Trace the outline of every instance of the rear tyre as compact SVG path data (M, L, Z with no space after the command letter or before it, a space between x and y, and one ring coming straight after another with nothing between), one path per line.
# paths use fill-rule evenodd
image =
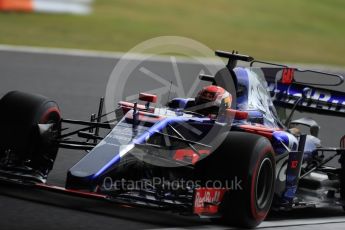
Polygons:
M210 156L199 162L197 169L198 174L202 175L202 181L210 180L215 181L220 181L227 186L230 190L226 193L220 206L221 219L216 221L234 226L252 228L260 224L266 217L270 209L274 194L275 178L275 165L274 152L270 143L267 138L257 135L239 132L230 132L223 143Z
M54 144L53 139L60 133L60 119L61 121L60 111L57 104L43 96L25 93L17 91L13 91L6 94L0 101L0 163L3 168L23 168L42 173L46 177L48 173L52 168L59 148ZM38 124L51 124L48 131L43 136L40 130Z

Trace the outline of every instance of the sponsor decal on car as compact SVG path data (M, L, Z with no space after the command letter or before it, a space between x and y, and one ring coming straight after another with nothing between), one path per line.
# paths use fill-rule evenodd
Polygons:
M219 209L219 205L221 202L227 189L221 188L198 188L195 190L194 209L194 213L200 215L208 215L217 214Z

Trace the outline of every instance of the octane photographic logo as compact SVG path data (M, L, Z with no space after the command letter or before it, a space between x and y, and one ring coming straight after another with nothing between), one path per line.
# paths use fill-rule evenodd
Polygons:
M132 190L147 191L153 188L158 188L164 186L165 189L171 191L185 190L189 190L192 188L200 188L219 189L223 189L235 191L243 191L243 182L239 177L234 177L225 181L215 180L209 180L205 181L197 180L187 180L182 178L174 180L163 178L158 177L154 177L150 179L134 180L129 180L123 179L119 180L115 180L111 177L105 177L102 184L102 188L106 191L128 191Z
M174 98L194 98L202 87L210 84L199 79L199 74L205 74L214 76L220 69L224 68L225 64L222 60L214 56L214 51L201 43L191 39L183 37L171 36L163 36L147 40L139 44L122 56L116 64L112 72L108 81L105 98L105 108L108 115L107 120L113 120L116 115L110 112L118 107L118 102L125 101L139 104L139 93L144 93L155 94L158 98L157 103L151 105L155 107L155 112L164 117L181 117L182 110L175 113L166 110L168 101ZM229 126L216 125L207 131L206 136L204 131L191 125L187 122L180 122L179 125L188 130L194 135L202 137L197 143L203 143L215 149L221 142L219 134L229 129ZM133 126L122 127L120 132L113 132L109 134L116 143L123 146L129 146L138 136L143 135L141 130L147 130L147 126L143 126L144 122L139 121L139 125ZM173 161L161 161L148 157L142 157L146 154L144 150L135 148L135 156L148 163L165 167L175 167L178 165ZM162 145L169 147L172 144L167 133L167 128L163 128L161 131L164 141ZM188 149L192 151L199 150L203 147L195 143L186 143ZM198 106L188 108L189 111L196 111ZM179 167L189 163L179 162ZM164 154L164 149L156 149L160 151ZM177 135L179 139L185 138Z

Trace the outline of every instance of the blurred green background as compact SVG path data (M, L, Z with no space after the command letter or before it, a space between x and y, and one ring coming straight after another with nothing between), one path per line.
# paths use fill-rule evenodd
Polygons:
M0 13L0 43L23 45L114 51L126 51L144 40L158 36L166 35L183 36L191 38L203 43L213 49L238 50L260 59L301 63L315 63L345 66L345 60L343 56L345 52L345 0L291 0L287 1L279 0L190 0L186 1L178 0L95 0L93 13L86 16L43 14Z

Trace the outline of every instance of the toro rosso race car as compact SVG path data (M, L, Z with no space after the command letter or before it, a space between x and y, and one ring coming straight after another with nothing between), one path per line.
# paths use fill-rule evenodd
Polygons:
M103 102L101 98L97 115L93 114L90 121L75 120L62 118L58 105L45 97L16 91L7 93L0 101L0 181L5 184L9 183L21 186L52 191L82 197L107 200L126 205L169 210L183 214L197 215L234 226L255 227L263 221L270 210L289 210L297 208L327 206L345 206L345 138L340 139L340 147L323 147L318 136L320 126L310 118L292 119L296 110L339 116L345 116L345 93L319 87L343 84L343 77L339 75L295 68L256 60L252 57L232 52L216 51L217 56L228 59L228 64L214 76L202 75L198 78L209 83L193 98L173 98L166 106L154 107L158 96L140 92L137 100L145 103L120 101L114 111L115 119L104 121ZM88 153L67 172L65 188L51 185L45 181L52 168L59 148L84 150ZM300 73L307 73L311 76L320 75L327 81L333 79L334 83L304 83L296 78ZM291 113L284 118L278 110L290 107ZM237 61L250 62L250 67L237 67ZM338 167L326 166L332 159L338 159ZM258 63L266 67L252 67ZM306 131L301 131L300 126L304 126ZM75 129L70 131L66 125Z

